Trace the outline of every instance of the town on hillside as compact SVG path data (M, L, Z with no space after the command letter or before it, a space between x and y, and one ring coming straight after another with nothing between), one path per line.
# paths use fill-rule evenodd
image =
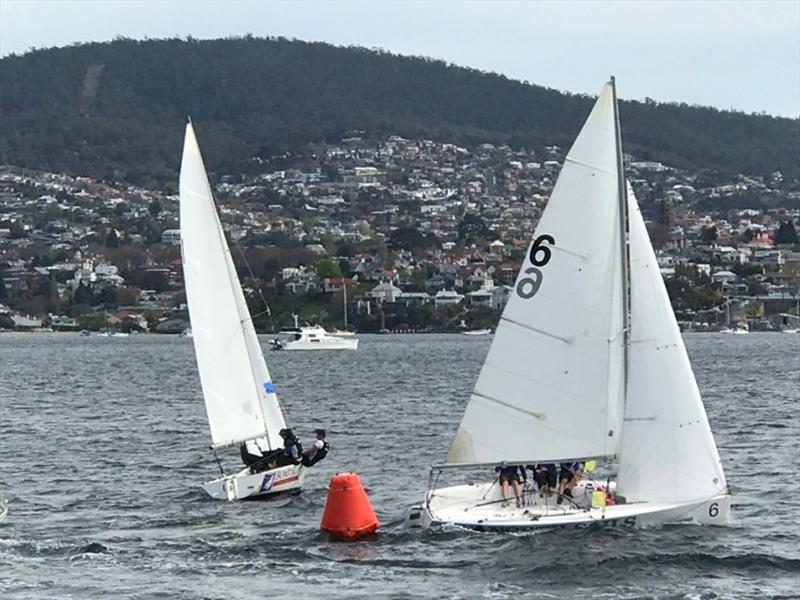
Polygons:
M335 143L305 145L294 153L252 159L248 173L210 174L220 214L257 329L265 333L292 324L293 317L330 327L348 326L362 332L445 332L495 326L563 162L566 149L555 146L526 150L485 144L470 148L427 140L353 133ZM0 166L0 329L34 331L119 330L177 334L189 326L183 286L176 190L149 190L122 183ZM640 202L677 317L685 329L713 331L733 327L776 332L797 327L800 292L800 184L776 171L768 175L725 178L708 171L692 172L626 155L626 171Z

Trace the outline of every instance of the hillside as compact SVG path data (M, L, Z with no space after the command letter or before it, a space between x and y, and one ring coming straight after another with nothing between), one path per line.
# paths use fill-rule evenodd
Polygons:
M431 60L405 57L358 48L340 48L321 43L247 38L217 40L121 40L34 51L0 60L0 163L154 185L174 186L186 114L196 123L210 171L237 172L246 169L249 158L284 151L305 142L338 139L354 128L468 144L488 142L537 148L548 143L569 145L587 114L593 100ZM763 175L779 169L792 178L800 177L800 120L722 111L711 108L648 102L623 102L620 107L625 148L639 158L662 161L676 166ZM598 91L608 74L598 73Z

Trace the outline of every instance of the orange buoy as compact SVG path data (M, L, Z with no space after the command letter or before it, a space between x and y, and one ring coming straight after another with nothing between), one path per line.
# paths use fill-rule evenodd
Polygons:
M379 529L380 525L358 475L354 473L341 473L333 476L330 481L328 493L320 527L321 531L348 539L355 539L373 533Z

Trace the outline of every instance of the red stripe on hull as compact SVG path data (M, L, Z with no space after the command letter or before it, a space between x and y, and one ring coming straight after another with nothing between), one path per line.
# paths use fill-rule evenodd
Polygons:
M289 477L273 483L272 488L285 484L290 483L299 479L299 475L296 475Z

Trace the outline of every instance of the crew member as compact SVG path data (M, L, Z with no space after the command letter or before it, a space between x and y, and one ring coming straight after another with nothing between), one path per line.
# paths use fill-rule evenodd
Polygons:
M506 505L507 491L509 484L513 489L516 500L516 507L522 507L522 501L520 483L520 474L521 472L522 481L527 482L527 477L523 465L511 465L507 466L498 466L495 470L498 474L503 501L503 505Z
M302 459L303 466L310 467L322 460L326 457L330 449L330 447L326 439L326 432L322 429L315 429L314 431L316 438L311 447L303 452Z

